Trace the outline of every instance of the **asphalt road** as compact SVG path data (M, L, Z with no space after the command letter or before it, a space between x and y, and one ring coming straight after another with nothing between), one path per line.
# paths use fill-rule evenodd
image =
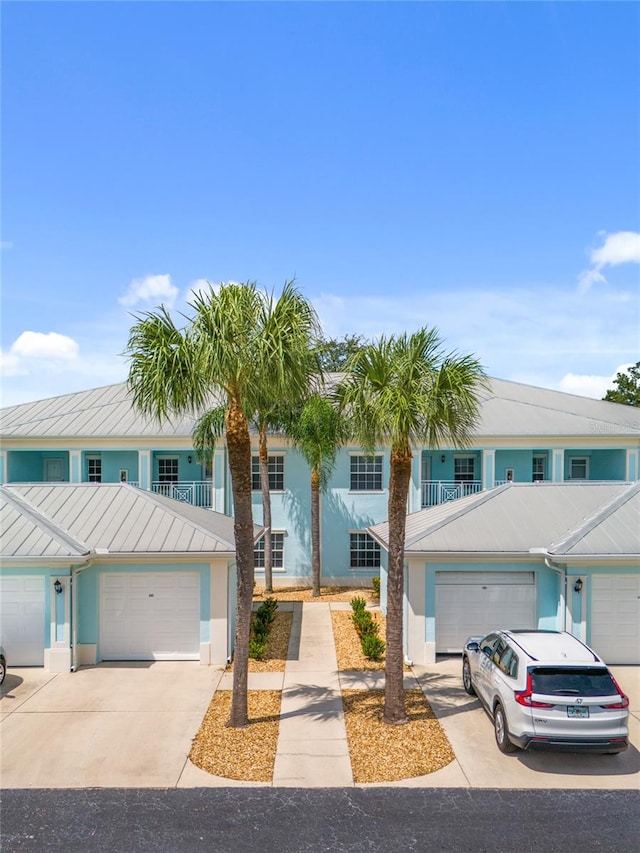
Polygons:
M97 852L104 853L175 853L316 853L320 851L359 853L403 853L408 850L435 853L597 853L637 853L640 848L640 791L595 791L371 788L365 789L208 788L204 789L27 789L2 791L1 824L1 853Z

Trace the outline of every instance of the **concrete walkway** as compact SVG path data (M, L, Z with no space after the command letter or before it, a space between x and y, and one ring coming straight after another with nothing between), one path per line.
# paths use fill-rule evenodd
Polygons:
M344 718L333 633L330 608L327 603L305 603L303 607L295 608L288 656L284 676L279 734L273 781L273 786L314 787L338 787L351 786L353 782Z

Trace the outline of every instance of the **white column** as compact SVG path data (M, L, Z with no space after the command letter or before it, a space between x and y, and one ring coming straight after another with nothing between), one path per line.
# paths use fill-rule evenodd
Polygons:
M554 448L552 451L551 478L553 482L564 482L564 456L565 452L563 448L558 450Z
M482 485L483 489L491 489L495 484L495 449L482 449Z
M8 482L8 458L7 451L1 449L0 454L0 483Z
M69 450L69 481L72 483L82 483L82 455L80 450Z
M138 484L141 489L151 490L151 451L147 450L140 450L138 453Z
M628 482L634 482L640 479L640 474L638 462L639 458L639 454L637 449L626 449L626 462L625 477Z

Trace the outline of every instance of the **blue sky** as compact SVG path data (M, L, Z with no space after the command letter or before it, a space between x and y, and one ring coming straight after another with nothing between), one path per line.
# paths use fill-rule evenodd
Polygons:
M620 367L640 359L640 114L639 5L635 3L421 3L4 2L2 11L2 320L3 406L124 380L128 366L122 355L134 313L165 303L179 312L202 281L254 280L276 292L292 276L316 307L327 337L357 334L369 337L436 325L449 347L478 355L491 376L600 397Z

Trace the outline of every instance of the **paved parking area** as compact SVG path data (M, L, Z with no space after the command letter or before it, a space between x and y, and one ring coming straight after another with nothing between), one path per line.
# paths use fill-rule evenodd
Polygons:
M630 699L630 748L619 755L584 755L573 753L520 751L507 755L502 754L495 745L492 722L476 698L468 696L461 687L461 658L452 656L440 660L435 665L413 668L445 730L457 757L452 764L428 777L404 782L406 786L478 787L520 789L550 788L597 789L640 789L640 666L610 667L618 682Z
M222 679L222 671L190 662L104 664L70 673L51 675L40 669L10 669L3 686L0 704L0 784L2 788L165 787L225 787L246 785L213 777L190 764L188 753L211 697ZM502 755L495 746L492 724L476 699L465 695L460 682L460 658L446 658L429 667L415 668L414 672L444 726L457 758L451 765L429 776L406 780L387 787L426 787L541 789L640 789L640 667L613 667L616 677L631 700L631 748L618 756L581 755L558 753L521 753Z
M196 734L222 673L215 668L201 666L196 662L115 663L82 669L77 672L51 675L38 668L10 668L3 685L0 703L0 785L4 788L149 787L175 787L187 763L192 739Z

